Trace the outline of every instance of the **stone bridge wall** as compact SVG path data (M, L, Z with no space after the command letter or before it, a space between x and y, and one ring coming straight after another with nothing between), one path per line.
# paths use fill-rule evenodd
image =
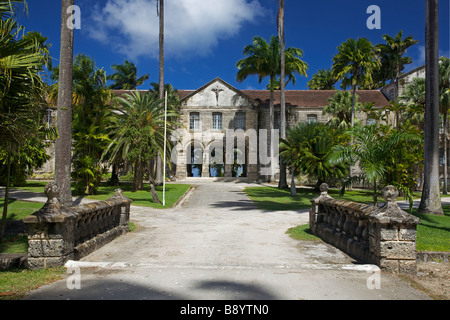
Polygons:
M106 201L102 201L70 207L62 206L57 199L59 190L56 184L50 182L45 189L48 199L44 207L32 215L23 220L27 224L29 249L28 250L28 266L31 270L64 265L69 260L77 260L96 250L117 237L129 231L128 226L131 200L122 195L122 191L117 189L115 195Z
M386 187L383 191L383 196L386 202L384 206L379 207L347 201L334 199L327 194L328 186L324 183L321 187L322 194L318 197L311 200L312 206L310 213L310 228L311 232L351 256L362 262L375 264L385 271L395 273L414 273L416 269L416 226L420 222L418 218L400 209L395 201L398 195L398 190L391 186Z

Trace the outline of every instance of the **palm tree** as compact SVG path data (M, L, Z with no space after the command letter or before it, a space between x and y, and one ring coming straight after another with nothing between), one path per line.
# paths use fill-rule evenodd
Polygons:
M58 105L57 114L57 125L59 136L55 144L55 182L60 186L60 196L59 201L65 205L72 205L71 179L72 131L72 84L73 52L74 43L73 42L73 29L69 28L66 23L67 17L67 11L69 7L74 5L74 0L61 0L62 6L61 21L61 43L60 56L59 79Z
M27 5L25 1L0 1L0 27L2 31L0 35L0 62L2 69L0 76L0 149L1 159L6 168L5 190L0 237L3 237L6 226L6 221L8 209L11 172L11 166L14 157L27 142L27 137L38 135L36 128L40 127L37 123L35 117L43 100L43 95L45 91L45 87L40 77L40 73L43 69L46 59L45 55L42 49L34 39L22 37L23 29L14 19L14 7L13 2Z
M424 151L424 180L421 200L418 211L424 213L443 215L443 211L440 196L439 169L439 28L438 21L439 17L438 4L438 0L426 0L426 30L425 34L426 68L426 93L425 116L425 128L424 132L425 136Z
M407 49L418 42L418 41L409 36L403 39L403 32L401 29L394 37L394 38L388 35L382 35L386 43L377 45L376 48L381 60L381 66L378 72L380 80L384 83L390 80L392 84L395 82L398 91L398 78L404 69L406 64L411 64L413 60L409 57L404 57L404 55L407 51Z
M269 130L274 129L274 92L277 82L277 76L281 74L281 45L278 37L272 36L269 44L263 37L255 36L252 44L245 47L243 52L246 57L238 61L236 65L238 69L237 78L238 83L244 81L248 76L257 75L260 84L264 78L269 77L270 102L269 111ZM286 84L290 81L295 85L295 74L306 75L308 65L300 59L303 55L303 50L296 48L287 48L285 53L285 74L287 78ZM273 164L272 146L269 146L269 153Z
M280 118L281 124L280 122L281 139L286 139L286 121L285 98L285 74L286 66L285 43L285 32L284 28L285 10L285 0L279 0L278 23L278 34L280 42L281 69L280 74L280 95L281 93L280 102ZM280 167L280 176L279 181L278 188L287 188L286 173L286 166L283 160L281 158Z
M351 176L347 181L343 181L342 194L345 190L345 186L356 181L370 184L373 188L373 194L374 206L377 206L377 194L385 181L388 170L388 159L391 154L395 154L400 143L407 142L417 143L421 140L417 134L408 132L396 131L385 133L376 125L369 126L356 126L347 133L353 140L353 144L345 146L343 145L336 145L333 149L330 159L331 164L344 162L353 163L358 162L362 172L358 175Z
M328 69L320 69L317 73L313 75L311 80L309 81L308 81L307 85L310 90L335 90L335 85L337 81L333 74L332 70Z
M371 42L365 38L357 38L359 40L349 39L338 47L338 53L333 58L333 63L332 70L338 80L342 80L342 88L352 87L353 92L351 126L354 126L355 113L356 93L358 87L372 82L372 74L380 65L380 63L376 56L374 48Z
M410 120L416 125L423 130L424 124L425 100L425 78L415 78L412 82L408 84L402 94L399 98L400 103L405 103L407 108L406 112L404 114L407 120Z
M295 127L288 131L287 140L281 140L280 149L280 155L285 159L287 163L291 163L291 172L297 171L306 174L311 178L316 178L317 182L315 187L318 191L320 184L334 178L339 178L343 177L347 170L344 163L331 163L330 158L333 148L336 144L338 138L333 129L324 124L318 123L309 124L307 123L298 123Z
M331 127L336 128L342 130L347 130L351 127L352 105L352 94L348 91L337 91L334 96L328 99L329 104L323 108L323 114L328 114L333 116L328 123ZM363 109L362 103L358 102L358 95L356 95L355 111L359 111ZM358 122L361 120L357 119L354 121Z
M159 99L155 99L148 93L133 92L122 97L117 97L114 104L110 107L110 125L108 129L111 133L111 137L112 141L104 153L110 153L111 162L117 159L125 160L126 158L134 163L134 190L142 190L144 172L147 173L153 191L155 183L149 167L149 161L154 158L158 153L162 154L165 152L170 156L170 147L164 151L164 106ZM174 119L179 116L171 106L167 115L168 119ZM168 133L172 132L176 122L168 122ZM153 192L155 203L159 201Z
M111 67L115 72L107 77L108 81L109 79L115 82L109 86L112 89L134 90L139 86L143 84L149 78L149 74L144 75L138 78L137 71L137 67L131 62L125 60L124 64L118 65L112 65Z

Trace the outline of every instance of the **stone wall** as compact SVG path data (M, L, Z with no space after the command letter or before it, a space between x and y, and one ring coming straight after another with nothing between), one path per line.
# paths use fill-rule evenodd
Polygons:
M62 266L69 260L77 260L96 250L129 230L128 226L131 200L122 195L121 189L117 189L113 197L107 200L71 207L62 206L57 199L59 188L54 182L50 182L45 188L48 199L47 203L38 211L24 220L28 230L28 268L33 269L39 269L49 267Z
M395 273L415 273L417 256L416 245L416 229L419 219L400 209L395 201L398 195L398 191L390 185L384 189L382 194L386 202L384 206L378 207L342 200L335 200L327 194L328 186L325 184L321 184L321 196L311 200L312 206L310 213L310 230L314 234L358 260L362 262L375 264L385 271Z

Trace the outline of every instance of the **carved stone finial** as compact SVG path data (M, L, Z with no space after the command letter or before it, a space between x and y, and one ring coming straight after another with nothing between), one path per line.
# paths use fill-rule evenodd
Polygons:
M382 191L382 196L386 203L395 202L399 195L399 193L397 189L393 186L389 185L391 186L386 186Z
M115 193L114 193L113 197L121 197L123 196L122 189L118 188L119 189L115 189Z
M328 192L329 187L328 184L324 183L322 183L319 188L320 188L321 194L327 194Z
M58 204L59 202L58 198L60 191L59 185L55 182L53 181L51 182L50 182L45 186L44 191L47 196L47 203L52 204Z

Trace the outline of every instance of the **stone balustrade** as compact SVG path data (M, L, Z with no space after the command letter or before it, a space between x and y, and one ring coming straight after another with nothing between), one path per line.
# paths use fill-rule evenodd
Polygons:
M69 207L61 205L58 200L59 187L54 182L50 182L45 188L48 199L44 207L32 215L24 219L28 232L28 265L31 270L63 265L69 260L77 260L96 250L117 237L129 231L128 226L131 200L125 197L120 189L116 189L115 195L106 200Z
M349 201L333 199L328 193L328 185L322 183L320 196L311 200L312 206L310 213L310 228L311 232L349 255L362 262L376 264L383 270L394 273L414 273L416 269L416 228L420 220L399 208L396 202L398 191L392 185L383 189L382 195L386 202L384 206L378 207Z

